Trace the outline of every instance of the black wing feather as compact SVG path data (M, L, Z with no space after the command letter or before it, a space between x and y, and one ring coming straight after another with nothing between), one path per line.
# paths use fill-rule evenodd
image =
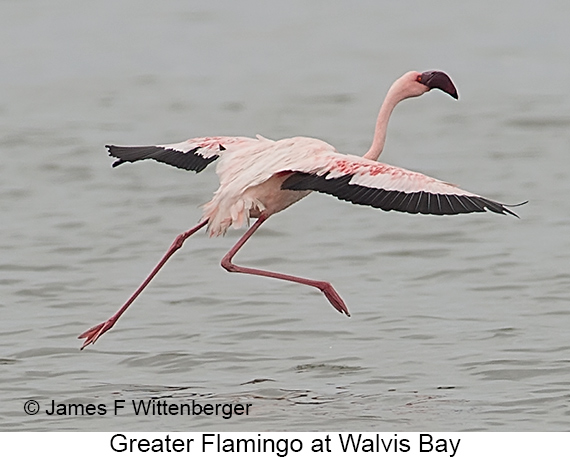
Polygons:
M133 162L141 160L152 159L178 168L200 172L205 169L208 165L219 157L217 154L210 157L205 157L197 151L201 149L197 147L186 152L160 146L124 146L106 145L110 156L120 159L113 163L113 168L126 162Z
M303 191L310 190L325 193L355 204L371 206L387 211L392 210L402 212L441 215L447 215L465 213L491 211L497 213L518 216L505 205L482 197L470 195L437 194L424 191L414 192L405 192L364 186L357 184L349 184L354 175L346 175L336 178L327 179L328 173L320 176L308 173L295 172L282 183L281 189Z

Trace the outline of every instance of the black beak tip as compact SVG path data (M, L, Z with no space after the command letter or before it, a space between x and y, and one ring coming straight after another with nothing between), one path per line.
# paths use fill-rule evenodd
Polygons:
M430 89L438 89L448 94L453 98L457 100L459 97L456 89L450 77L445 73L441 71L426 71L420 75L419 82L425 85Z

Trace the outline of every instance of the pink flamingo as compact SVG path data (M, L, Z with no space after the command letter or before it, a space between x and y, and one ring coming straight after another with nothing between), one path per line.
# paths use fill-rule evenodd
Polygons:
M178 236L155 268L123 306L108 320L85 331L78 338L85 338L82 348L94 343L111 328L167 261L183 244L186 239L206 225L210 236L223 235L230 226L237 228L249 223L250 218L257 219L223 258L220 265L228 271L270 277L312 286L320 290L336 310L350 317L346 304L330 283L279 273L236 265L231 261L241 247L270 216L285 209L314 191L326 193L356 204L372 206L384 210L439 215L491 211L496 213L517 215L504 205L419 173L376 162L384 147L389 118L396 105L404 99L419 96L436 87L457 100L457 92L450 78L441 71L416 72L412 71L405 74L392 84L379 111L372 145L363 157L341 154L332 146L321 140L303 137L289 138L275 141L259 136L255 138L237 137L218 137L196 138L175 144L147 146L107 146L110 155L118 159L112 166L147 159L151 159L184 169L199 172L218 158L217 172L220 184L211 201L205 205L202 218L196 226Z

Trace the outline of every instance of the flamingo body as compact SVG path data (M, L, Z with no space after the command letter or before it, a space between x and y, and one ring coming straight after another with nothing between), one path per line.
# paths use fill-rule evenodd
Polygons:
M178 236L152 272L118 312L106 321L82 333L79 337L86 338L82 348L94 342L111 328L167 261L182 245L187 238L206 225L210 236L223 235L229 227L239 228L249 224L251 218L257 219L221 261L226 270L290 281L311 286L320 290L336 310L348 316L349 312L343 300L330 283L263 270L235 265L232 258L268 217L285 209L314 191L329 194L343 200L388 211L442 215L490 211L495 213L517 215L505 205L461 189L456 186L416 172L377 162L384 145L388 120L395 106L404 99L419 96L436 87L457 99L457 91L446 73L433 71L424 73L408 72L392 85L380 109L373 141L369 151L362 157L339 153L333 146L319 139L303 137L288 138L275 141L259 136L255 138L225 136L194 138L180 143L148 146L107 146L110 155L118 159L113 164L113 168L123 163L151 159L183 169L200 172L215 160L220 184L211 201L204 205L204 212L198 225Z
M260 136L256 138L228 137L197 138L171 145L132 147L107 145L111 155L118 158L120 163L146 159L152 159L182 168L200 172L211 161L218 159L217 172L221 184L211 201L205 205L202 220L208 220L208 230L211 237L224 234L229 227L240 228L249 223L250 217L258 217L263 211L269 216L281 211L308 195L312 191L322 192L356 204L371 206L385 210L438 215L489 211L513 214L505 205L461 189L456 186L419 173L352 155L341 154L331 145L318 139L303 137L288 138L274 141Z

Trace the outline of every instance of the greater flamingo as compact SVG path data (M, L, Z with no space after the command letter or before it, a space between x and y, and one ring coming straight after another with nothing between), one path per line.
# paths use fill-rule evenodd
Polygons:
M255 138L237 137L214 137L196 138L174 144L147 146L107 146L110 155L118 159L112 167L128 162L151 159L180 168L200 172L209 164L219 158L217 169L220 185L212 200L205 205L202 218L196 226L178 236L150 274L123 306L112 317L82 333L79 338L85 338L82 348L94 343L111 328L167 261L183 244L186 239L206 225L210 236L223 235L230 226L237 228L249 223L250 218L257 219L223 258L220 265L228 271L270 277L312 286L320 290L336 310L350 316L345 303L330 283L279 273L235 265L232 260L241 247L270 216L285 209L314 191L326 193L356 204L372 206L387 211L441 215L489 211L518 216L505 205L460 189L455 186L421 174L381 163L376 161L383 150L389 118L396 105L404 99L419 96L434 88L439 89L457 99L457 92L451 80L445 73L438 71L419 72L411 71L396 80L390 88L379 111L372 145L363 157L341 154L332 146L321 140L303 137L289 138L275 141L259 136Z

